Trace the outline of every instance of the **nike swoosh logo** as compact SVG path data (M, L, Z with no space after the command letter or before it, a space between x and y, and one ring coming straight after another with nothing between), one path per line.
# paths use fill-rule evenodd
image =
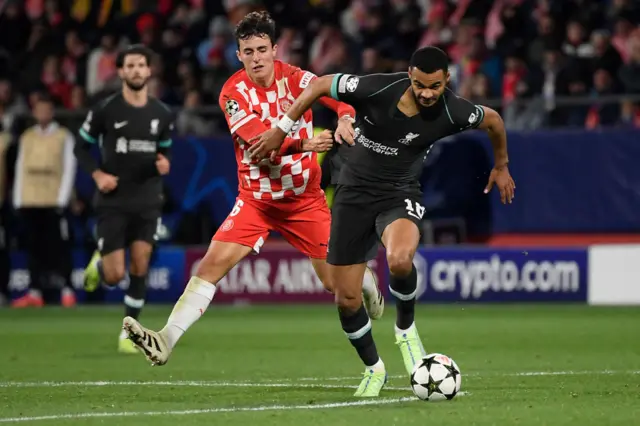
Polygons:
M118 129L124 127L129 122L125 121L123 122L116 122L114 125L115 129Z

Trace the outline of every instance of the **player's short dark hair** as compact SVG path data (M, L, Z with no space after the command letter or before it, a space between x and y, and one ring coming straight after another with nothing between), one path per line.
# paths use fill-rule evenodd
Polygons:
M39 92L36 98L35 103L43 103L48 104L52 106L54 106L55 102L54 99L49 93L45 92Z
M240 40L246 40L252 37L262 37L267 36L273 45L275 45L275 22L267 11L256 11L248 14L238 23L235 29L234 35L239 46Z
M419 69L421 71L430 74L442 69L445 74L448 72L449 61L448 55L442 50L434 46L429 46L418 49L414 52L410 60L410 67Z
M118 69L122 68L124 66L125 60L128 55L141 55L145 57L148 66L150 66L153 54L152 50L141 44L136 44L130 46L123 50L119 52L116 61L116 65Z

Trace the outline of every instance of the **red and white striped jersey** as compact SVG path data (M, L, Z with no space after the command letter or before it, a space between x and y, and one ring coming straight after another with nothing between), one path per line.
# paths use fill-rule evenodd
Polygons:
M230 77L223 87L219 100L220 106L223 110L234 141L234 147L238 167L239 193L260 200L275 200L320 193L320 182L321 172L317 159L317 154L313 152L299 153L288 153L277 158L273 163L266 159L257 163L251 160L247 150L252 140L268 129L274 127L300 94L316 76L312 73L279 61L274 61L275 77L273 84L267 88L256 85L249 78L244 70L240 70ZM308 109L291 130L288 136L297 139L313 138L312 112Z

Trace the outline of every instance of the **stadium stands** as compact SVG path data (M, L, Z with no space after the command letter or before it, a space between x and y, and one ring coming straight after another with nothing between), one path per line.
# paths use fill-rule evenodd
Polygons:
M321 74L343 71L368 73L406 70L408 54L416 47L430 44L444 47L452 58L451 85L462 95L500 108L510 129L568 126L591 129L603 126L640 126L640 115L637 104L640 99L640 8L632 0L569 0L562 2L543 0L421 0L289 1L225 0L99 1L7 0L0 12L0 121L5 130L17 131L25 125L22 120L37 92L48 91L55 97L62 112L72 123L82 109L118 86L114 54L119 46L141 41L159 53L151 86L153 93L172 106L179 107L178 132L199 136L226 131L218 113L215 100L225 79L238 67L232 34L233 24L249 10L268 8L279 24L279 58ZM331 116L323 113L317 119L326 124Z

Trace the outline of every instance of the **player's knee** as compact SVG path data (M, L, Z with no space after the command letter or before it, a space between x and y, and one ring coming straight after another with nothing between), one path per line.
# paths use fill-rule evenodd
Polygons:
M118 265L109 267L103 266L103 273L106 284L111 285L115 285L122 281L125 277L126 272L124 265Z
M334 287L332 283L328 277L322 277L324 278L320 278L320 279L325 290L330 293L335 294L334 289Z
M350 291L343 289L335 288L335 302L339 309L343 311L355 313L359 309L362 304L362 299L361 292Z
M406 276L411 273L412 269L413 254L411 250L397 249L399 250L389 250L387 253L387 261L389 268L390 274L397 276Z

